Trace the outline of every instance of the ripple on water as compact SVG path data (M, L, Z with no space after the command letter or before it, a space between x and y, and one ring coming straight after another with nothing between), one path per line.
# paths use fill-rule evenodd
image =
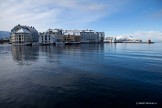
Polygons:
M0 103L0 107L9 108L22 108L26 107L31 108L54 108L52 107L61 108L91 108L126 107L132 108L137 101L153 101L158 102L159 106L161 104L162 96L162 66L161 68L162 60L162 44L155 44L151 45L143 44L107 44L101 45L97 44L87 45L65 46L60 47L54 46L14 46L6 45L0 46ZM7 50L7 54L1 54L1 53L6 52Z

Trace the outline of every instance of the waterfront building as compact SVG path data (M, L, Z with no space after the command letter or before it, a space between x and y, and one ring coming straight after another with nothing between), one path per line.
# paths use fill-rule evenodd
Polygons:
M80 34L81 30L64 30L63 33L63 39L65 44L71 44L80 43Z
M34 27L30 26L32 27L26 26L18 25L14 27L11 31L10 38L12 40L10 40L13 45L32 45L33 43L37 43L38 41L39 36L37 31Z
M104 40L104 36L105 36L104 32L96 32L93 30L70 30L54 29L49 29L45 32L41 33L39 33L39 43L42 44L55 44L59 43L64 44L72 44L87 43L96 43L103 42Z
M56 29L49 29L46 31L50 33L49 34L53 35L52 34L57 38L57 41L62 41L63 39L63 31L64 30L60 29L54 28Z
M45 32L41 33L39 33L39 44L45 45L50 44L57 44L55 43L63 41L62 30L63 29L49 29Z
M81 43L96 43L103 42L105 34L103 33L105 32L96 32L93 30L84 30L80 32L81 38Z
M46 43L46 45L49 44L54 44L56 42L56 38L53 34L49 34L49 32L42 32L44 33L39 33L39 44L45 45Z
M102 42L100 43L104 42L105 37L105 33L103 32L97 32L98 38L98 42Z

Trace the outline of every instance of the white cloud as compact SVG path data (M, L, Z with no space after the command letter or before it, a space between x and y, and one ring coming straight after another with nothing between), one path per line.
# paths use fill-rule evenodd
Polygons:
M61 1L55 0L25 0L21 1L17 0L9 0L7 1L0 1L0 8L1 6L0 14L1 12L0 19L0 29L4 29L8 30L12 29L14 25L21 24L30 25L38 27L39 30L43 30L47 29L51 25L57 26L72 25L77 24L86 23L97 20L103 16L104 12L102 12L104 8L104 5L102 4L97 4L96 2L92 3L87 2L83 1L82 2L74 0L59 0Z
M122 4L117 0L114 1L116 2L112 2L112 0L106 1L88 0L20 0L1 0L0 3L0 9L1 7L0 14L0 30L6 30L10 31L15 25L19 24L33 26L39 31L44 31L49 28L58 27L71 27L73 28L86 27L86 25L90 24L95 21L96 21L105 16L117 10L117 9L113 7L119 7L124 4Z

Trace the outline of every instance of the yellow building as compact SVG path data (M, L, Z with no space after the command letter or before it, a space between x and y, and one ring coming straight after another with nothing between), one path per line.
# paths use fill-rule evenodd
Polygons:
M64 42L80 42L80 36L74 35L67 34L69 35L64 35Z
M74 44L72 43L80 43L81 38L80 37L80 30L64 30L63 33L63 39L65 44L67 43L71 44L70 43Z

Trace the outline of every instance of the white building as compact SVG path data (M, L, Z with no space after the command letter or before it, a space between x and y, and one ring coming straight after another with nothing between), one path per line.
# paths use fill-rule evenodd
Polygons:
M42 44L55 44L59 43L68 44L72 44L87 43L99 43L104 41L104 36L105 36L104 32L96 32L93 30L70 30L54 29L48 29L46 32L40 33L39 38L39 43Z
M11 37L10 35L10 40L13 45L32 45L33 43L37 43L38 41L38 34L37 30L33 27L25 26L18 25L16 26L11 30L11 35L10 33Z
M60 41L62 38L62 30L60 29L49 29L45 32L41 33L39 33L39 44L45 45L52 44L56 44L56 42Z
M81 38L81 43L94 43L103 42L105 34L103 33L105 32L96 32L93 30L84 30L80 32Z
M55 36L50 34L47 32L42 32L44 33L40 33L39 36L39 44L44 44L42 45L49 44L54 44L56 41L56 37Z

